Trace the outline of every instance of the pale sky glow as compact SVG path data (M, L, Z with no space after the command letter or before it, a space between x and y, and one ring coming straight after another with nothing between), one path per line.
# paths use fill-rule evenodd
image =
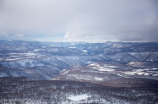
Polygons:
M50 41L80 41L93 42L116 41L158 41L158 0L0 0L0 39L19 40L27 40Z

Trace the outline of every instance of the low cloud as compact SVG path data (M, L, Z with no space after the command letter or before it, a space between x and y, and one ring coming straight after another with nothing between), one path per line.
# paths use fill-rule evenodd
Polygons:
M158 41L158 4L157 0L133 0L129 1L125 0L116 0L118 1L110 0L52 0L0 0L0 37L2 38L4 37L8 39L13 39L13 35L11 38L8 34L12 34L16 36L15 34L19 34L20 39L28 39L37 40L37 39L42 41L47 40L53 41L57 40L62 41L105 41L109 40L126 41ZM65 33L65 35L59 35L57 38L56 34L60 34L61 33Z

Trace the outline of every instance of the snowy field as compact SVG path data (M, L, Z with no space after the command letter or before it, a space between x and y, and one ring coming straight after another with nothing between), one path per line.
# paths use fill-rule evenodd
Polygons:
M81 94L83 95L79 95L73 96L75 95L72 96L70 96L67 98L73 101L76 101L85 100L89 97L88 96L87 94Z

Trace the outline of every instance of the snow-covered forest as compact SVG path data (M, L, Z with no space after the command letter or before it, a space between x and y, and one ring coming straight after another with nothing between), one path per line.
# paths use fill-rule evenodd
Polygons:
M134 87L130 88L117 87L108 87L100 85L83 82L65 81L60 81L40 80L28 80L27 78L23 77L2 77L4 78L0 78L0 104L71 104L92 103L115 104L156 104L158 101L158 90L154 88L139 88Z

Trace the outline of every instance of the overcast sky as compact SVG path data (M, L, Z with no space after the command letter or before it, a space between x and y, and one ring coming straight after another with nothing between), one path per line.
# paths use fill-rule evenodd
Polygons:
M12 40L16 39L21 40L28 40L49 41L80 41L93 42L116 41L158 41L158 0L0 0L0 39L7 39Z

